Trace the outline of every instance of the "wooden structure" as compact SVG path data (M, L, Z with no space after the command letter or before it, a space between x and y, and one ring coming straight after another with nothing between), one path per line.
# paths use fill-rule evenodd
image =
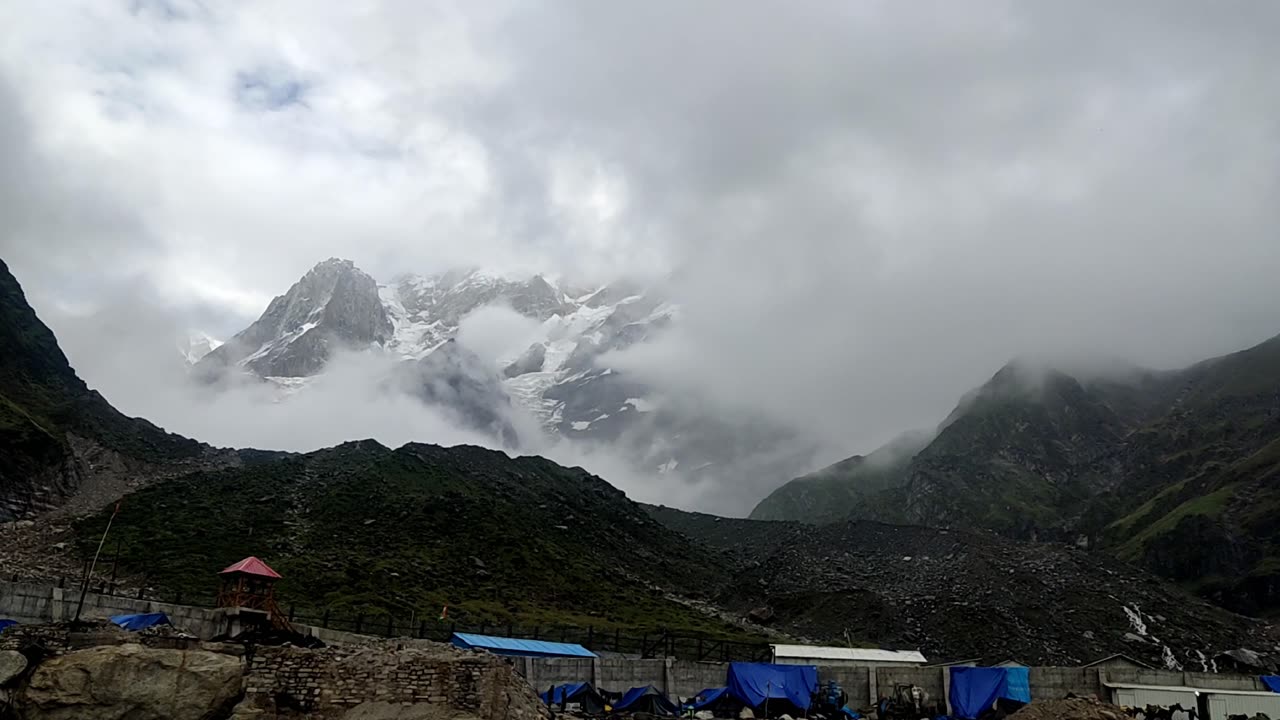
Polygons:
M292 629L287 619L280 611L276 603L274 593L274 583L282 577L259 558L250 556L220 571L221 584L217 599L217 606L221 608L238 608L243 615L247 611L257 611L263 614L272 626L281 629Z

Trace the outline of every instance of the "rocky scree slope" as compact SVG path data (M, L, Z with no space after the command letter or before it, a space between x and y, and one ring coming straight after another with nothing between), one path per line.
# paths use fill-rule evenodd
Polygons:
M733 569L733 582L723 588L717 600L733 610L767 620L771 627L820 641L840 643L847 637L892 648L919 648L930 658L980 658L991 663L1009 660L1042 665L1077 665L1122 652L1161 667L1205 670L1216 653L1245 646L1267 654L1277 647L1273 629L1261 622L1239 616L1193 598L1168 583L1124 564L1064 546L1016 541L989 534L862 521L814 525L789 522L727 519L664 508L649 508L662 523L719 553L722 562Z
M389 383L400 388L411 378L407 392L446 412L459 424L482 432L502 447L536 451L559 439L609 448L641 473L677 473L695 482L705 476L785 477L808 467L815 448L794 432L756 418L734 419L646 384L606 362L607 354L655 339L678 318L679 309L654 290L622 282L591 289L576 288L539 277L513 279L475 270L453 271L430 276L407 274L381 286L347 260L331 259L317 266L271 305L257 322L195 363L196 374L209 380L241 374L277 383L285 394L304 391L310 379L322 374L337 348L380 353L401 361ZM494 305L505 306L537 324L527 346L500 357L482 357L456 340L466 316ZM544 437L517 437L514 426L541 428ZM533 422L513 423L512 411L527 414Z
M78 493L98 491L107 496L149 477L238 462L238 456L164 431L143 419L129 418L114 409L100 394L88 387L76 374L61 351L52 332L37 317L7 266L0 260L0 385L0 521L23 518L60 506Z
M1280 467L1280 336L1250 349L1175 372L1131 371L1124 379L1080 379L1059 371L1031 371L1012 363L964 400L940 426L935 439L878 475L868 477L855 459L819 472L828 509L817 516L807 513L805 499L817 484L811 476L788 483L754 509L752 517L825 521L848 516L933 525L990 529L1011 537L1057 539L1105 551L1176 580L1231 609L1249 613L1268 612L1280 606L1280 551L1272 518L1280 500L1270 489Z

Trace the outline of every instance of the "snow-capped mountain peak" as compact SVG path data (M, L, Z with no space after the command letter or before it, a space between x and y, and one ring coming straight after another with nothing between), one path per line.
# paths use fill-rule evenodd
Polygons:
M201 331L190 331L186 337L177 342L177 349L188 365L193 365L224 343Z
M404 273L381 285L346 260L331 259L316 266L283 295L274 299L259 320L199 361L195 369L219 373L233 368L273 382L289 393L306 392L306 378L323 373L334 350L347 349L383 353L396 363L390 382L431 405L445 409L457 422L490 435L498 444L515 449L534 438L523 432L517 437L509 420L513 411L531 415L550 437L604 444L627 457L644 473L740 473L742 467L783 478L805 468L796 464L809 450L778 449L770 443L794 440L787 433L710 415L695 403L664 403L662 392L604 363L605 354L656 338L678 317L678 307L644 287L623 281L599 287L566 286L540 275L522 277L471 269L427 275ZM482 357L473 349L453 345L469 315L493 305L505 306L535 323L503 357ZM753 452L767 457L753 461Z
M374 280L347 260L332 258L315 266L284 295L276 297L257 321L200 360L198 368L207 372L215 372L230 366L242 367L261 377L302 377L318 373L334 350L386 344L391 338L393 329Z

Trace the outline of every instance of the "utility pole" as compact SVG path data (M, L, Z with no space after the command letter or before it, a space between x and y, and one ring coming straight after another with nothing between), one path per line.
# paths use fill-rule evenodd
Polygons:
M73 622L78 623L81 614L87 591L92 575L106 539L107 535L114 520L120 509L120 503L117 502L112 514L109 518L108 522L94 556L82 582L81 592Z

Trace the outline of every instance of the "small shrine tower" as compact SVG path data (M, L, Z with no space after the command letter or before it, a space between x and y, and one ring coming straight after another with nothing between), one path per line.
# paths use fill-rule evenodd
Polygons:
M220 571L221 584L217 599L217 607L222 608L235 608L265 613L273 626L280 628L289 628L288 620L280 613L274 597L274 583L282 577L259 558L250 556Z

